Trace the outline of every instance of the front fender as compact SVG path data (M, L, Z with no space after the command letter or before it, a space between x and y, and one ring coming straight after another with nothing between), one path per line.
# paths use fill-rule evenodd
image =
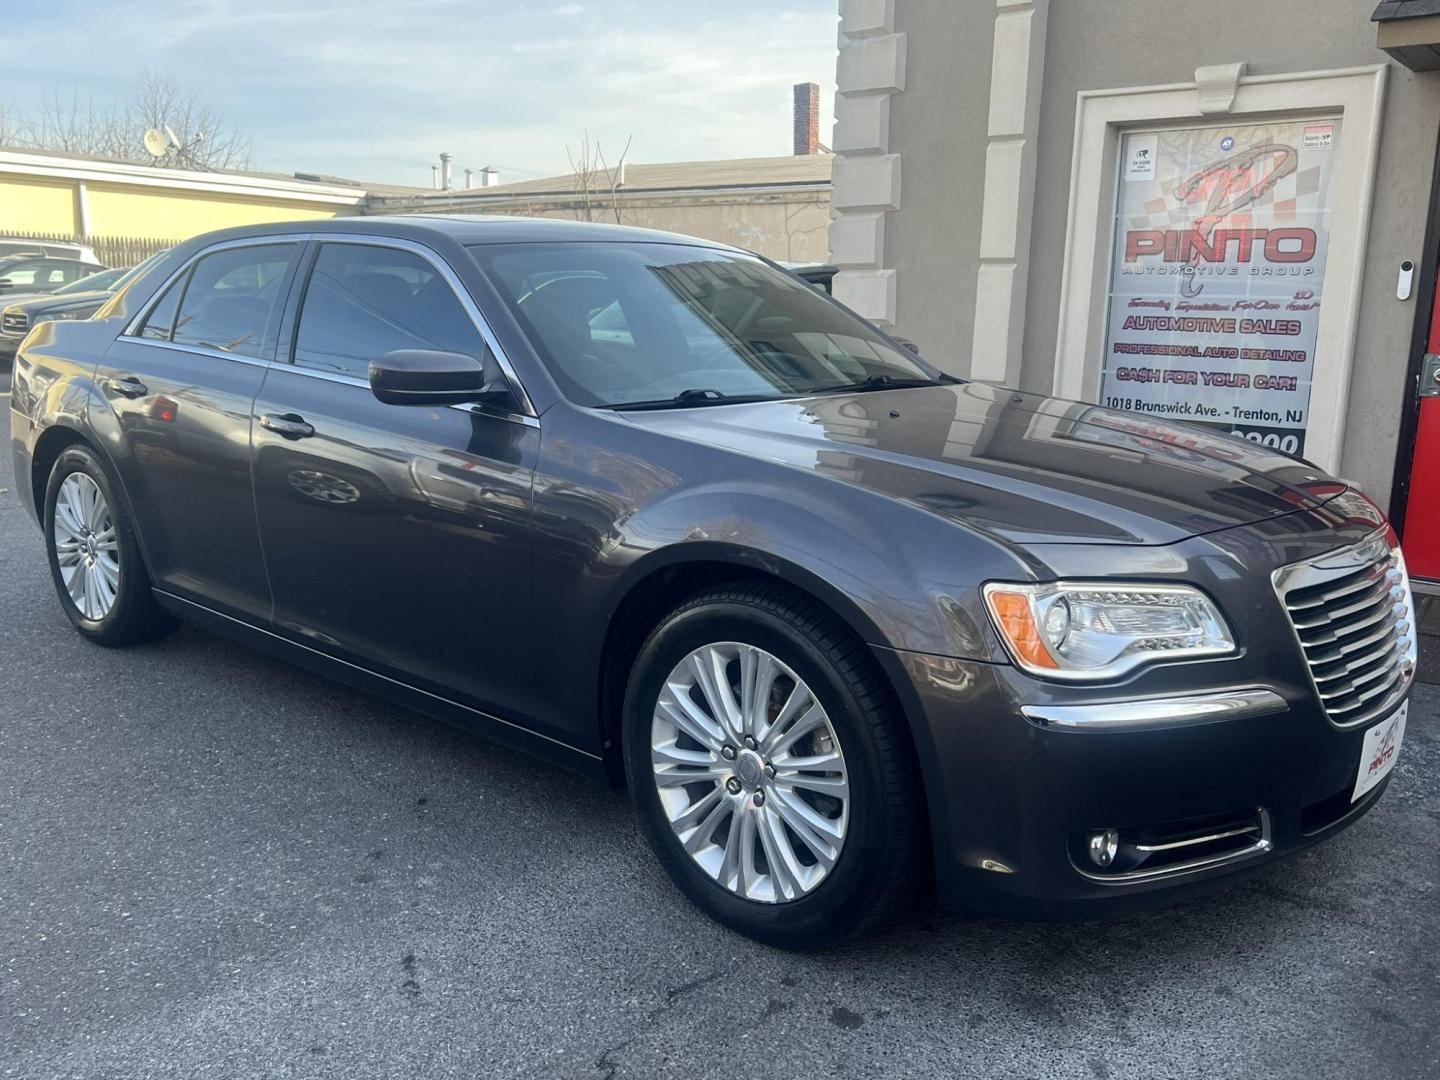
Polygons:
M724 562L770 574L810 593L840 615L868 645L979 660L996 660L993 638L979 605L979 582L1020 572L1015 561L993 542L903 505L826 480L790 483L792 476L711 482L667 492L638 509L623 525L623 550L644 552L624 565L610 597L611 613L639 581L664 568L692 562Z

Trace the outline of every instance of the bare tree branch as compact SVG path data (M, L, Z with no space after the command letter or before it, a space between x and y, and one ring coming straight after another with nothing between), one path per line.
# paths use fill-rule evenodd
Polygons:
M634 136L629 137L613 170L607 163L602 146L598 141L592 144L587 129L577 152L567 144L565 149L570 165L579 204L575 211L577 220L594 221L597 210L596 196L604 195L604 201L600 208L602 213L608 211L617 224L622 223L623 213L619 192L622 182L625 160L629 152Z
M152 72L143 73L126 102L106 110L97 108L92 97L83 99L73 89L67 99L58 89L42 97L39 107L28 116L0 108L0 143L97 156L185 169L245 168L251 151L251 140L226 126L222 114L206 105L195 92L183 90L171 80ZM143 141L145 131L152 128L175 135L175 143L158 162L147 153Z

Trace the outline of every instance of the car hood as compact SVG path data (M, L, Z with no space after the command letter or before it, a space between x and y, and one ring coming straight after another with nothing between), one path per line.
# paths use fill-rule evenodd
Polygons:
M111 293L101 290L71 293L60 296L45 294L30 296L20 305L27 314L43 313L51 311L67 310L72 307L83 307L89 305L98 305L110 297Z
M20 306L38 300L46 299L50 294L20 291L12 293L0 292L0 310L14 306Z
M1303 461L1195 426L977 383L694 408L619 413L633 423L683 439L735 451L826 476L899 500L1019 545L1067 543L1163 544L1324 504L1346 486Z

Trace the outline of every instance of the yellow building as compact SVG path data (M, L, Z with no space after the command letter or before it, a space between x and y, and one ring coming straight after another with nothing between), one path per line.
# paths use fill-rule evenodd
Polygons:
M130 260L145 252L214 229L246 224L328 218L358 212L368 190L343 180L233 171L200 172L134 164L61 153L8 148L0 150L0 234L82 239L92 244L104 261L108 249Z

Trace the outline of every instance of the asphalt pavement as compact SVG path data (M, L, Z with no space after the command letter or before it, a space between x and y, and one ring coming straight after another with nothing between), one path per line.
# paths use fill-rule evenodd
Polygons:
M1057 926L962 919L921 911L869 942L826 955L794 956L759 946L705 921L673 890L646 849L625 796L322 680L190 627L159 644L118 652L88 646L70 630L51 591L38 532L19 505L7 450L0 457L0 1077L47 1078L372 1077L744 1077L1433 1078L1440 1067L1440 687L1417 687L1404 749L1380 807L1343 835L1217 897L1114 922Z

